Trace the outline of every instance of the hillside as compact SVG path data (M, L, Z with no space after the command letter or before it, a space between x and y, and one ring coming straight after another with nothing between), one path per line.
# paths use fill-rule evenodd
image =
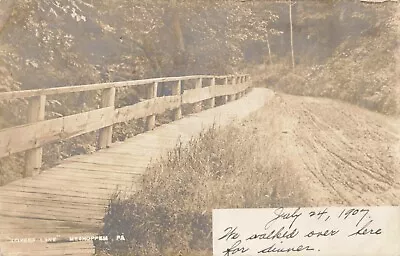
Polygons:
M16 81L20 82L23 89L38 88L143 78L201 73L228 73L268 61L267 33L274 62L279 63L290 58L290 26L288 18L288 7L286 3L271 1L190 1L130 1L124 0L102 1L64 0L18 1L8 0L1 2L3 11L0 15L0 55ZM296 61L300 66L308 67L324 64L335 58L341 46L351 51L356 46L350 42L376 40L385 36L381 31L388 28L394 3L375 5L361 4L357 1L330 0L310 3L304 0L293 5L293 20L294 46Z
M294 71L285 62L265 67L265 74L260 75L260 83L265 83L274 89L293 94L333 98L352 103L371 110L390 115L400 114L400 109L398 93L400 85L396 71L396 55L398 55L398 35L399 17L396 13L396 3L389 3L378 5L354 4L352 9L344 11L342 2L336 3L336 9L343 10L341 14L332 18L341 20L340 32L344 26L351 31L343 40L338 40L341 36L335 35L337 27L326 40L339 42L325 62L308 65L299 62ZM360 27L366 19L371 22ZM358 29L354 31L354 24L358 23ZM333 30L327 30L328 34ZM328 17L334 13L330 12ZM375 16L370 15L375 12Z

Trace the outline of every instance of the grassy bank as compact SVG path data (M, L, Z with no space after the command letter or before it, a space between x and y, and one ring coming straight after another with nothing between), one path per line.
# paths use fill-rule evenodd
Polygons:
M97 250L104 251L98 255L103 255L107 252L112 255L176 255L180 253L184 255L212 255L212 233L211 216L213 208L272 207L306 205L307 199L304 192L299 186L299 182L289 163L283 163L281 158L278 163L270 157L271 147L261 129L257 129L255 124L245 123L247 122L222 129L215 127L203 132L199 137L190 141L186 147L179 145L166 157L151 165L144 176L142 188L133 195L127 198L120 194L115 196L112 200L105 218L104 234L110 237L123 233L127 241L123 242L119 241L97 244Z

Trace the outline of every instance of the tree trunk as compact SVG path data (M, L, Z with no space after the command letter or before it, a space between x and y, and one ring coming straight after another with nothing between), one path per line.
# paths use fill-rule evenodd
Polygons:
M293 41L293 31L292 14L292 0L289 0L289 9L290 23L290 27L291 43L291 49L292 63L292 67L294 70L295 66L294 56Z
M269 56L269 59L270 65L273 65L272 58L271 50L269 40L268 33L267 31L266 36L267 44Z
M1 0L0 1L0 32L7 23L7 22L10 17L16 2L15 0L7 0L2 2Z
M400 60L400 46L398 45L397 45L395 53L396 63L397 63L395 72L396 76L394 77L398 78L396 80L395 94L395 98L397 101L397 114L400 114L400 64L399 66ZM400 5L397 5L396 12L397 13L397 17L400 17ZM399 35L400 31L400 26L396 26L397 32L398 30L397 35Z
M179 51L184 52L185 50L185 45L182 31L180 22L179 15L177 8L176 0L171 0L171 7L173 14L173 27L177 41L178 41L178 47Z
M184 65L185 63L185 44L181 25L177 5L177 0L170 0L170 4L172 15L172 26L176 41L177 41L177 49L174 58L174 63L178 66Z
M152 68L154 74L158 77L162 77L163 75L163 73L158 60L156 56L154 56L154 47L152 47L152 42L148 40L145 38L143 43L140 43L134 40L132 41L135 46L136 44L137 48L141 49L144 55L149 62L149 63Z

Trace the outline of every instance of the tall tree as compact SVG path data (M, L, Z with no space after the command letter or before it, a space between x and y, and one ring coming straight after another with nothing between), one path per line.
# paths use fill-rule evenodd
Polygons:
M174 51L172 55L173 66L179 69L183 66L187 65L187 58L185 40L182 27L180 13L180 9L184 6L180 3L176 1L178 0L170 0L169 5L170 10L172 17L171 24L173 36L175 41L174 43L175 47Z
M247 11L243 6L241 12L246 16L241 19L237 21L239 29L242 30L237 33L244 33L248 37L254 40L259 41L266 43L268 51L269 61L271 65L273 64L272 57L272 51L270 41L270 37L274 35L279 35L283 33L283 32L271 28L271 25L278 20L279 16L268 9L263 2L257 2L251 1L251 5L247 6ZM249 21L245 25L245 30L241 27L245 20Z
M269 44L268 30L266 33L266 40L268 49L269 59L270 65L273 65L272 58L270 43Z
M293 29L292 12L292 0L289 0L289 11L290 25L290 29L291 45L291 49L292 65L293 70L295 67L294 55L293 38Z

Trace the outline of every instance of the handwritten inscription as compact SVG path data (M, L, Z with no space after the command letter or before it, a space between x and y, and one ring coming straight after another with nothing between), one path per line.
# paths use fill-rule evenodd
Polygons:
M270 225L276 221L280 219L287 220L291 220L291 222L289 228L291 228L296 220L303 214L300 212L300 208L298 208L293 212L287 211L283 208L279 208L274 211L274 214L276 217L275 216L272 220L268 221L266 225L265 226L266 228Z
M325 207L323 208L286 208L264 209L226 209L214 210L213 217L214 255L228 256L233 255L255 255L272 254L299 255L332 255L332 251L338 255L353 255L361 249L366 250L373 254L383 255L380 250L385 249L385 255L400 255L400 246L395 238L400 236L400 207L363 207L359 208L343 207Z

